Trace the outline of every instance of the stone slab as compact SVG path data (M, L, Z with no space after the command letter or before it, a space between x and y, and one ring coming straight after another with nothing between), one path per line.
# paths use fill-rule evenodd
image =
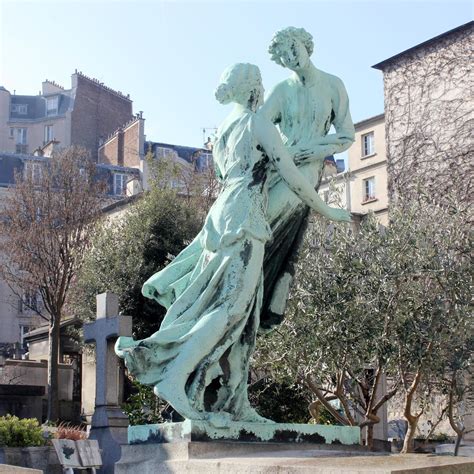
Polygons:
M455 445L453 444L442 444L435 447L436 454L445 455L451 455L454 453L454 449ZM458 456L470 457L474 457L474 444L465 444L467 445L462 444L459 449Z
M347 447L331 448L306 444L253 443L223 442L206 442L126 445L122 447L122 457L115 467L115 474L171 474L188 472L198 474L230 473L272 474L276 473L295 474L360 474L364 473L377 474L470 474L474 472L474 461L469 459L419 454L405 455L390 455L382 453L368 453L359 446L357 450Z
M0 464L0 474L43 474L42 470L27 468L17 466L2 464Z
M228 440L248 442L329 444L340 445L360 445L360 429L356 427L305 424L251 423L233 422L225 427L216 427L204 421L186 420L180 423L168 423L128 426L128 444L155 443L169 443L183 441L205 441Z
M0 384L0 396L16 397L23 396L43 396L45 393L45 387L36 385L23 385L19 384L15 385L9 384Z
M205 464L198 464L197 468L208 467L205 461L211 461L229 457L236 458L252 456L256 458L281 457L282 453L291 453L296 449L294 443L268 443L224 441L215 441L213 442L186 442L135 444L131 445L122 445L122 456L115 466L114 474L136 474L137 470L141 474L168 472L192 472L188 468L194 460L203 461ZM297 444L298 457L328 456L365 456L369 454L364 446L324 445L312 445L308 443Z

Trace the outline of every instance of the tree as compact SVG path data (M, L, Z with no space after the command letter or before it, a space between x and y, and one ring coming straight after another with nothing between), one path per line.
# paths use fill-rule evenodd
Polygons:
M3 278L18 297L26 293L41 295L42 306L26 302L38 314L49 322L48 389L48 420L55 421L59 418L58 387L58 362L61 319L66 315L66 306L74 277L80 267L89 244L89 232L99 215L103 185L95 179L95 168L86 150L78 147L71 147L61 150L49 159L44 159L34 165L40 165L40 172L31 173L28 167L23 175L17 173L14 187L10 189L1 212L0 227L0 250L4 263L0 271Z
M94 295L106 291L112 291L119 295L119 303L122 312L133 317L134 336L140 338L146 337L158 330L166 310L156 302L142 296L141 289L144 282L152 275L161 269L193 239L200 229L203 219L203 212L192 198L178 194L179 188L171 187L171 183L176 182L180 170L172 163L160 160L153 168L154 178L148 191L126 210L121 217L110 220L105 219L98 224L91 239L92 244L80 273L74 293L74 298L77 314L85 320L95 318Z
M390 308L389 289L383 276L385 268L379 258L384 246L384 234L379 232L373 215L363 223L359 233L355 234L345 226L335 225L328 226L324 221L314 217L305 238L305 242L296 271L296 280L290 300L290 306L282 326L267 338L262 338L256 363L268 369L278 381L295 382L309 391L317 401L309 406L311 415L317 419L322 408L329 412L338 423L344 425L355 425L368 428L367 445L372 446L373 425L379 421L377 414L382 405L395 393L396 389L380 396L378 390L379 382L385 370L390 346L387 318ZM340 409L334 405L335 400L339 403ZM367 299L369 293L373 298Z
M288 314L281 327L260 341L256 364L271 372L277 381L295 382L311 391L316 400L311 408L313 412L322 406L341 424L367 427L366 445L372 445L373 427L379 420L378 410L399 391L404 395L405 416L410 424L403 451L408 452L429 392L439 387L442 379L449 371L446 347L453 351L469 337L465 328L469 313L469 286L472 281L472 272L468 265L469 240L463 213L455 210L456 206L441 207L422 200L410 206L392 209L391 225L387 229L379 228L371 215L363 221L359 233L339 225L328 226L316 219L306 235L306 242L296 270L296 282L290 300ZM378 383L384 374L391 380L390 388L384 395L377 391ZM333 404L339 402L339 409Z
M149 277L169 263L196 235L201 228L207 209L202 207L202 193L196 185L194 194L182 192L181 186L174 186L179 183L183 172L175 163L164 160L150 162L152 176L150 190L146 192L119 217L104 219L97 225L91 238L91 247L85 257L85 261L77 279L73 296L77 315L86 320L95 319L95 295L105 291L111 291L119 295L119 305L122 313L133 317L133 336L142 339L157 331L166 312L164 307L142 295L141 291L143 284ZM156 398L151 388L134 381L128 386L129 396L124 408L132 424L162 421L166 419L179 419L177 413L173 413L168 404ZM153 159L150 151L147 160ZM187 176L190 183L192 177Z
M424 413L432 392L442 394L444 380L451 380L453 374L465 370L472 356L473 338L470 330L472 271L470 252L472 244L466 209L453 195L457 190L453 194L446 195L443 206L430 203L406 204L400 203L392 215L393 220L403 222L403 227L394 238L395 245L402 240L401 233L405 232L407 245L393 263L395 277L393 283L399 295L398 310L395 315L393 326L393 337L397 342L395 355L397 374L405 400L404 415L409 425L402 452L412 452L413 440L420 418Z

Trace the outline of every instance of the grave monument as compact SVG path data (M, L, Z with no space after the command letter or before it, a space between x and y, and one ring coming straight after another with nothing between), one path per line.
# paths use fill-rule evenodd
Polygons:
M114 473L114 463L120 458L121 451L119 446L127 442L127 436L128 418L121 410L120 406L123 402L124 373L114 352L114 346L116 339L120 336L129 336L132 332L132 317L119 315L118 295L107 292L97 295L97 317L95 321L84 325L84 342L95 344L96 375L95 380L95 401L89 438L98 441L102 450L103 468L101 472L106 473Z

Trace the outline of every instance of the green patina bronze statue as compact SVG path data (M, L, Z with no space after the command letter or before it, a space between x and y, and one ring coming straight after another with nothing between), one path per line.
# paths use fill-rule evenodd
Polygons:
M276 33L271 42L269 49L270 56L276 63L293 71L292 76L278 84L270 91L258 113L263 115L277 126L284 144L293 160L309 182L318 189L326 157L347 150L354 141L354 126L350 115L348 98L344 85L340 79L316 68L310 60L314 47L312 36L302 28L288 27ZM298 250L300 238L304 230L308 208L295 194L291 192L278 174L272 171L269 181L269 202L267 214L274 238L266 245L264 265L264 298L261 317L261 330L269 330L282 321L293 273L294 259ZM329 133L332 125L336 133Z
M208 214L203 228L194 240L166 268L152 276L144 285L143 294L166 307L167 313L159 331L143 341L120 337L116 345L116 351L133 375L142 383L154 386L155 393L167 401L184 417L191 420L204 420L215 426L226 426L233 421L246 422L269 422L256 413L248 401L247 382L250 357L254 349L264 298L264 264L272 268L272 290L269 294L269 310L275 314L275 300L286 301L282 281L286 281L289 247L281 244L286 228L294 241L308 206L330 220L350 222L350 214L345 210L328 207L320 198L314 188L322 166L322 155L351 139L340 132L326 137L330 124L343 114L348 118L347 101L341 81L315 69L309 61L309 52L303 42L285 33L283 42L278 33L272 45L284 64L293 67L298 76L279 85L270 96L270 107L258 110L264 97L259 67L248 64L235 64L223 73L215 98L223 104L234 103L234 109L219 128L213 152L217 176L222 182L222 190ZM289 105L301 93L307 100L314 96L310 106L303 100L300 125L295 125L298 108ZM297 83L300 69L308 72L304 84ZM310 84L324 92L320 98L316 90L305 92L304 87ZM294 161L295 157L304 168L306 176L299 171ZM272 248L272 240L276 233L280 239ZM317 127L304 134L297 129ZM279 123L279 134L272 121Z

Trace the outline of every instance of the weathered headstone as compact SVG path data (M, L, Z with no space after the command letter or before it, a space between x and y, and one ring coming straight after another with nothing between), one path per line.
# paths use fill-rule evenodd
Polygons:
M97 320L84 325L84 342L94 342L96 349L96 372L95 407L91 423L90 439L97 439L103 454L103 473L113 473L113 465L120 457L120 444L127 443L127 435L128 419L119 407L123 400L123 379L124 375L122 366L114 351L115 340L120 336L130 336L132 332L132 317L119 315L118 306L118 296L109 292L97 295Z
M64 470L65 474L74 474L74 469L79 470L87 470L95 473L97 468L103 465L100 453L99 445L97 440L80 440L76 441L67 439L53 439L52 442L60 463Z

